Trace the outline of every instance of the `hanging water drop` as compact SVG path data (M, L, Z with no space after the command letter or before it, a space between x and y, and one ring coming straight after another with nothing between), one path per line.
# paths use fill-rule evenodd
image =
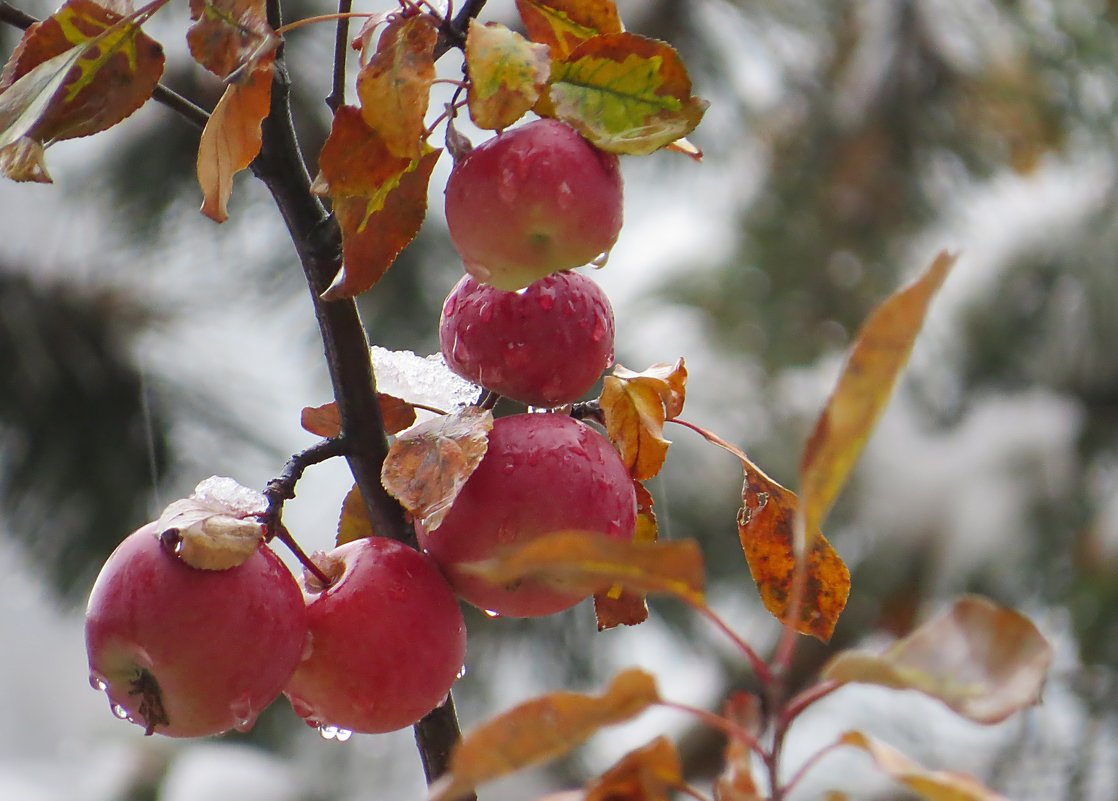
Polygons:
M109 686L109 685L106 679L96 672L90 674L89 679L90 686L97 691L107 691Z
M456 681L462 679L466 676L467 668L465 664L463 664L458 672L455 677Z
M483 611L485 615L492 619L496 619L500 617L500 613L492 610L485 609Z
M129 713L120 703L114 703L111 707L113 715L119 719L126 720L129 718Z
M341 728L338 728L335 734L335 740L340 743L340 742L344 742L351 738L353 732L349 730Z

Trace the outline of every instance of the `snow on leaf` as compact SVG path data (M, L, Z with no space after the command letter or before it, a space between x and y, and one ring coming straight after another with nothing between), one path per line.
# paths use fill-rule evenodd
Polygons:
M738 517L739 539L753 578L766 609L783 623L796 620L796 630L825 642L829 640L846 603L850 589L850 575L845 563L821 533L816 533L804 559L806 572L805 591L798 612L791 606L797 563L794 547L798 503L796 495L765 474L738 448L715 434L688 423L687 425L712 443L735 455L741 462L744 471L743 504Z
M497 23L483 24L471 19L465 53L468 73L470 80L467 96L471 119L479 128L499 130L509 126L530 110L537 101L549 78L551 61L547 45L531 43L519 34Z
M662 467L670 442L662 436L664 420L675 418L682 409L685 395L686 369L682 357L674 365L657 364L640 373L633 372L620 365L615 366L612 375L605 377L599 402L603 412L608 436L619 452L623 461L633 477L638 480L647 480L655 476Z
M935 771L924 768L896 749L859 731L848 731L839 740L844 745L860 748L870 755L879 769L892 778L906 786L920 797L929 801L1009 801L1004 796L984 786L972 776L952 771Z
M214 476L198 484L190 497L173 502L164 510L156 524L160 536L173 543L176 556L192 567L207 570L224 570L240 565L254 553L263 541L264 526L257 516L267 508L267 501L261 493L242 486L230 478Z
M605 592L617 584L634 592L670 594L692 604L703 604L704 569L702 553L694 540L683 540L648 542L625 541L606 537L597 532L575 531L559 531L508 548L495 557L478 562L458 564L459 569L498 584L506 584L525 578L558 584L564 591Z
M622 584L615 584L607 590L594 593L594 609L598 630L601 631L621 625L632 626L644 622L648 616L648 609L644 593L627 590ZM634 480L637 502L637 514L633 541L646 543L658 541L658 527L653 507L654 503L651 495L642 483Z
M374 536L374 531L363 498L357 485L355 483L345 497L341 508L335 545L339 546L363 538Z
M201 65L224 80L238 71L250 73L266 60L271 61L280 39L268 23L264 0L190 0L191 19L196 22L187 30L187 41L192 57Z
M411 351L394 351L374 345L371 349L371 358L378 388L381 392L404 398L413 403L422 404L449 411L454 411L474 403L480 398L482 388L465 380L450 370L441 354L437 354L421 357Z
M162 73L164 60L161 46L141 32L139 27L168 1L157 0L126 16L87 0L71 0L50 17L28 28L0 75L0 165L5 175L16 180L50 181L43 160L43 143L89 135L112 127L135 111L150 97Z
M468 407L460 411L439 417L421 424L400 435L390 448L383 465L381 477L383 486L429 531L437 529L449 511L459 492L483 458L488 447L488 436L493 424L492 412L476 407Z
M516 5L530 39L549 46L554 57L558 59L564 58L576 47L584 41L600 34L621 33L623 28L614 0L516 0Z
M262 121L268 113L270 105L274 54L268 54L246 73L239 73L241 80L229 84L207 122L200 140L196 163L197 178L203 193L202 213L216 222L224 222L228 217L227 205L232 192L234 175L248 167L259 153L262 142Z
M424 151L422 136L425 129L424 119L429 103L430 88L435 78L434 49L438 34L436 23L429 15L399 16L390 22L380 37L376 52L360 70L357 80L357 92L361 105L361 115L367 125L378 133L388 151L394 156L413 161L419 159Z
M957 258L942 251L915 282L893 294L877 307L862 326L837 385L806 444L800 467L800 483L806 543L822 524L842 488L892 393L893 388L908 359L930 303Z
M709 103L691 95L691 81L677 52L665 43L626 32L597 36L582 43L562 61L554 64L546 98L538 107L539 112L562 119L602 150L622 154L645 155L686 137L700 121Z
M416 235L426 213L427 187L433 167L442 151L429 149L417 160L394 155L383 138L365 123L359 110L349 105L337 110L330 134L320 154L320 172L313 185L315 192L330 196L342 233L343 267L323 296L329 299L352 297L372 287L385 273L402 250Z
M491 719L466 734L452 751L449 771L431 786L428 801L452 801L469 793L480 784L502 777L528 766L547 762L570 752L604 727L624 722L635 717L660 699L652 676L640 670L630 669L617 674L602 695L596 696L566 691L547 694L523 703Z
M899 689L915 690L937 699L968 719L981 723L996 723L1039 701L1045 678L1053 657L1052 648L1027 617L978 596L966 596L956 601L948 611L921 626L881 655L860 651L846 651L836 655L824 669L824 678L842 682L867 683Z
M675 791L684 784L681 761L675 747L670 740L661 736L649 743L628 753L587 786L585 796L585 801L670 801L675 797Z

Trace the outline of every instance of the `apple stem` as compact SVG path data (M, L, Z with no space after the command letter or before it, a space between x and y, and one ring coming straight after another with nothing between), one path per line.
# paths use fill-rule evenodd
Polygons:
M283 524L277 521L273 530L274 537L288 547L305 568L325 590L334 583L301 547Z

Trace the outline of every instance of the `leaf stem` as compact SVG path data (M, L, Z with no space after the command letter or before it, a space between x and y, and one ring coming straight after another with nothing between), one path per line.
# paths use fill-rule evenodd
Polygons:
M731 739L741 742L761 757L766 758L767 754L760 742L751 733L741 726L721 716L704 709L673 701L660 699L656 705L677 710L688 714L696 718L706 725L721 732Z
M301 547L283 524L277 521L273 530L274 537L287 546L306 569L324 588L330 586L333 582L313 561Z
M774 677L769 667L751 646L743 639L719 616L710 607L703 603L699 603L680 594L678 597L706 618L732 642L735 646L747 659L759 683L766 688L773 684Z
M352 6L350 0L339 0L339 12L311 16L285 24L275 30L276 34L281 36L308 25L337 20L341 31L347 30L348 20L354 18L367 18L377 15L372 12L353 12L348 9ZM340 40L343 44L342 50L343 54L348 46L348 35L343 33ZM337 45L339 41L336 37L335 46L335 56L338 52ZM346 28L341 27L346 24Z

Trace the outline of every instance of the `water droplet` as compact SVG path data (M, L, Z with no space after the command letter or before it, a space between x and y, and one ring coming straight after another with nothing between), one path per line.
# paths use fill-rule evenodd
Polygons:
M523 297L528 291L529 287L523 287L523 288L516 290L514 294L518 296Z
M238 732L246 732L251 729L255 722L257 715L253 708L251 699L247 693L240 696L231 703L230 707L230 711L235 720L234 727Z
M492 304L486 303L487 304L482 304L479 310L479 316L481 321L487 323L491 320L493 312L493 308ZM487 275L488 277L488 270Z
M326 724L319 724L318 729L319 733L323 740L335 740L339 742L346 742L352 735L352 731L334 725Z
M126 720L129 719L129 713L120 703L115 703L110 707L114 716L122 720Z
M107 691L109 686L108 682L105 678L96 672L92 672L89 677L90 686L97 691Z
M594 325L591 334L592 341L596 343L601 340L605 333L606 328L601 318L595 318Z
M545 312L549 312L554 306L555 300L553 295L549 292L539 294L537 301L541 309Z
M456 681L461 679L464 678L467 672L467 668L465 664L463 664L458 672L455 677Z
M500 617L500 613L495 611L487 609L483 611L485 615L492 619L496 619Z
M606 266L610 255L610 251L605 251L597 256L590 262L590 266L596 269L600 269Z
M557 204L560 210L566 211L572 206L574 199L574 194L571 188L567 182L563 181L558 187L557 200Z
M344 742L351 738L353 732L349 730L341 728L338 728L335 734L335 740L338 742Z
M444 305L443 312L444 316L448 318L455 314L457 307L457 295L451 294L446 300Z

